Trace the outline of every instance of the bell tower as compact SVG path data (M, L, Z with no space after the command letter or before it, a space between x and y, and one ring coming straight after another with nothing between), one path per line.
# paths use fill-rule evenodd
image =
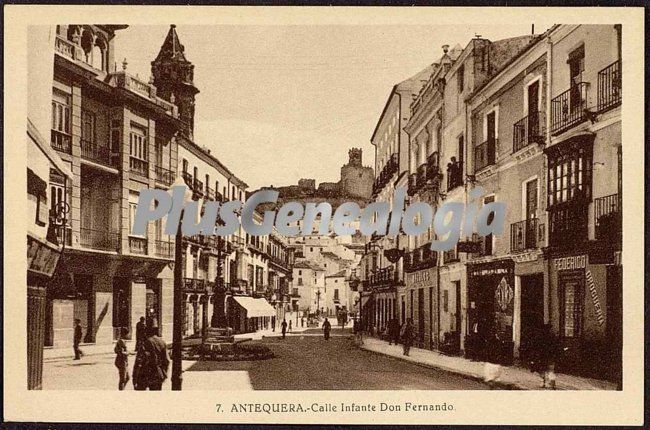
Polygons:
M193 79L194 65L185 58L184 47L180 42L176 30L176 25L172 24L156 59L151 63L153 80L158 96L177 105L179 109L180 119L185 123L184 134L192 140L193 136L195 105L195 95L200 91L194 86Z

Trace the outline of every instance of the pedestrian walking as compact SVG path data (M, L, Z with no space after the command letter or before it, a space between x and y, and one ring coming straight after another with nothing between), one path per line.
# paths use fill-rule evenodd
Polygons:
M286 339L287 325L286 319L283 319L283 321L281 325L282 337L282 339Z
M322 327L324 334L324 338L325 340L329 340L330 337L331 325L328 319L326 317L325 320L322 326Z
M409 317L402 327L400 332L400 336L403 344L403 355L409 356L411 346L413 341L414 335L414 328L411 317L410 319Z
M124 339L128 334L128 330L126 327L120 328L120 334L115 346L114 351L116 354L114 365L118 368L118 373L119 379L118 388L120 391L124 389L130 378L129 374L128 365L128 354L126 345Z
M363 332L361 322L357 317L353 321L353 331L355 335L355 339L357 343L359 345L363 344L363 340L362 335Z
M274 332L276 327L276 320L275 316L272 316L271 318L272 328L272 332Z
M400 332L399 324L396 318L392 318L389 322L388 324L389 330L388 334L389 338L389 345L395 344L396 346L399 342L399 338Z
M134 366L133 375L134 388L137 390L145 390L158 391L162 389L163 382L167 379L167 375L169 364L169 360L166 343L157 335L158 331L158 326L152 326L147 329L148 337L142 341L140 348L138 350Z
M557 355L559 351L559 343L551 328L550 324L545 324L541 331L541 335L537 345L539 364L539 372L542 379L542 388L556 390L556 380L555 367Z
M301 323L301 327L304 327L304 317L301 317L301 321L300 319Z
M292 330L292 320L290 320L289 323L288 329L290 333Z
M145 317L141 316L139 321L136 325L136 343L135 348L137 352L138 349L142 342L146 337L146 328Z
M74 323L75 325L74 329L73 346L75 356L74 360L79 360L84 355L83 351L79 348L82 338L83 333L82 332L81 322L80 319L74 319Z

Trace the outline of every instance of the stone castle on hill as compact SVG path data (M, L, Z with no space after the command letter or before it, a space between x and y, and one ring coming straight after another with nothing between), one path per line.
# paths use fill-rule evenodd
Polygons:
M279 206L290 201L309 202L318 203L327 201L334 209L344 202L350 201L358 203L362 208L372 200L372 195L374 179L374 168L362 165L362 148L351 148L348 153L349 157L348 163L341 167L339 182L321 182L317 187L315 179L307 178L300 179L297 185L293 185L277 187L271 186L262 187L261 189L271 189L279 191L279 197L276 205L260 205L259 209L269 209L274 206Z

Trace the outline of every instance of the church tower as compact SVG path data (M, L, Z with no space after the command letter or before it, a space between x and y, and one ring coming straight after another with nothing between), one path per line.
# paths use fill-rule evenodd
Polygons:
M154 83L157 89L158 96L177 105L179 109L179 116L186 126L184 130L185 135L191 139L193 138L195 106L195 95L200 91L194 86L193 79L194 65L185 58L184 47L180 42L175 29L176 25L172 24L158 55L151 64Z

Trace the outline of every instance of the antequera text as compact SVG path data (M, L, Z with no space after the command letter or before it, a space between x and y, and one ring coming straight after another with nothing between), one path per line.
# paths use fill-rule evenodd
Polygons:
M480 236L497 235L503 233L506 205L502 202L485 203L479 208L475 202L486 192L479 186L469 191L467 204L459 202L446 202L435 211L426 202L418 202L405 206L406 189L402 187L395 189L392 206L387 202L374 202L361 209L356 203L348 202L341 204L332 215L332 207L328 202L303 204L296 202L287 202L276 211L264 211L262 224L254 222L254 211L259 204L277 202L279 192L275 190L260 190L249 197L243 205L238 199L222 203L211 201L203 202L203 214L199 217L199 201L185 201L186 186L180 185L171 188L171 192L155 189L143 189L140 194L132 234L144 235L148 222L167 217L165 233L170 235L176 233L182 218L181 230L183 235L199 234L225 236L235 233L240 225L251 236L261 236L270 234L274 226L280 234L288 236L304 236L313 234L314 224L318 224L317 233L323 235L330 233L330 228L338 236L352 235L357 232L356 224L361 233L369 236L373 234L395 236L401 233L414 236L423 234L432 226L437 238L445 238L431 241L431 250L446 251L454 248L461 235L469 236L477 232ZM222 221L217 225L217 218Z

